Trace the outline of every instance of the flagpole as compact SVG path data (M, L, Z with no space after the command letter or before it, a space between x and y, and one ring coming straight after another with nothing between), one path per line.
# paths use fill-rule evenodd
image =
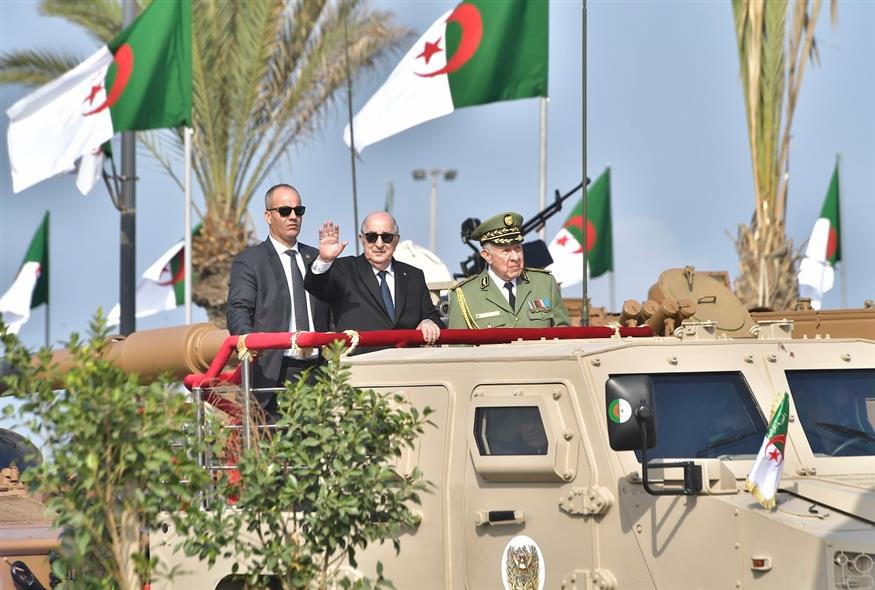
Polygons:
M837 205L838 211L838 234L839 242L838 247L842 257L840 261L841 267L840 275L841 287L841 308L847 308L847 279L845 254L843 246L843 230L844 226L842 218L841 193L841 179L842 175L841 170L841 153L836 153L836 167L838 175Z
M547 97L539 97L539 141L540 145L539 156L539 201L538 212L543 211L546 207L547 178L546 180L547 156ZM539 231L539 237L544 241L546 228L543 224Z
M350 153L352 184L353 208L354 222L355 226L353 231L353 235L357 234L359 229L359 220L357 196L356 164L355 159L355 141L353 120L352 99L352 90L351 73L349 51L348 22L349 14L346 15L344 30L345 50L348 105L348 117L350 132ZM359 240L353 240L355 243L357 257L360 253L360 249Z
M582 249L583 254L582 259L583 270L582 275L582 288L581 325L585 326L589 325L587 261L588 257L587 247L588 239L587 207L588 195L586 179L587 175L587 52L587 0L582 0L582 122L582 128L581 132L582 142L582 184L583 190L582 213L582 236L583 240Z
M615 311L618 309L615 303L615 273L612 269L609 273L609 293L610 311Z
M122 166L120 208L121 212L120 229L120 331L125 337L135 331L136 287L136 199L135 131L127 131L122 133ZM123 29L127 27L136 19L137 7L136 0L122 0Z
M45 348L50 349L50 310L51 300L50 277L47 276L46 281L46 301L45 324ZM51 224L50 217L48 217L45 240L45 245L47 264L49 271L51 266L50 249L51 242L50 237L50 230ZM49 212L45 215L49 216Z
M184 127L184 151L185 167L184 190L184 234L185 238L184 253L184 320L187 325L192 323L192 256L193 252L192 245L191 208L192 149L192 136L193 130L188 127Z

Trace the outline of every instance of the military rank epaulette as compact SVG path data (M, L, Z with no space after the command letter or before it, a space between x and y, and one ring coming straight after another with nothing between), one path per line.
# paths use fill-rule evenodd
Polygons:
M540 268L528 267L524 267L524 270L528 272L538 272L542 273L551 274L553 273L549 270Z
M460 280L450 287L450 290L454 290L458 288L476 278L477 278L478 275L471 275Z

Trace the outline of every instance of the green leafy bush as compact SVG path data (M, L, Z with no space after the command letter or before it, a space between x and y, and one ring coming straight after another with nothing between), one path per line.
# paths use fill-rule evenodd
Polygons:
M409 478L401 478L390 465L422 433L429 410L421 412L404 404L400 396L385 396L348 385L348 372L340 362L340 345L331 348L327 365L319 369L311 386L303 379L278 395L280 417L271 436L262 437L239 457L239 484L231 478L222 478L220 498L235 498L233 505L219 500L200 516L205 520L198 527L202 534L190 538L186 549L209 559L215 559L217 546L222 546L225 557L235 556L244 564L239 569L251 588L266 588L269 578L279 582L284 590L307 588L366 587L387 585L378 567L378 580L348 578L342 567L347 561L356 567L356 551L375 541L390 539L399 550L398 532L416 525L419 519L409 506L420 503L418 495L426 486L417 470Z
M192 434L196 411L186 395L164 378L145 386L102 357L109 343L105 323L99 314L91 325L91 339L83 342L75 333L67 344L73 367L62 372L53 364L50 352L44 349L34 356L0 326L11 374L3 378L3 389L23 401L20 409L30 429L44 436L49 451L47 460L24 473L24 479L34 493L41 495L49 512L55 514L54 525L64 530L59 559L53 563L53 573L62 581L59 588L137 590L159 570L159 564L143 550L145 536L168 518L182 531L190 530L191 517L200 511L200 494L210 486L211 474L197 465L194 454L199 450Z

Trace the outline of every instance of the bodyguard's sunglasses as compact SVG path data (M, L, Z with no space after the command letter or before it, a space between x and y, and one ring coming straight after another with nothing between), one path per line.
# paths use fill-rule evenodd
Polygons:
M392 242L395 238L396 234L389 232L378 233L376 232L367 232L363 234L365 238L368 243L373 244L376 242L378 237L380 237L384 244L388 244Z
M293 210L295 212L296 216L301 217L305 214L306 207L302 205L293 207L289 206L282 206L271 208L265 209L268 211L277 211L280 216L284 218L289 216Z

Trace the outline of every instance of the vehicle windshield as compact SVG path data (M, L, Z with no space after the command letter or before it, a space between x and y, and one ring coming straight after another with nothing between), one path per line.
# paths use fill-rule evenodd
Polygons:
M817 456L875 456L875 369L856 370L807 370L787 371L786 374L799 419L813 453Z
M721 372L717 373L650 374L654 387L654 402L656 409L657 446L648 452L648 458L719 458L723 460L752 459L757 455L765 434L766 423L751 395L748 385L739 372ZM636 451L640 462L640 451Z

